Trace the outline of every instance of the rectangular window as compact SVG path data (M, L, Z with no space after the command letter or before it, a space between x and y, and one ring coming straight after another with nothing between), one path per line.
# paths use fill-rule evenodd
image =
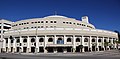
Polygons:
M53 22L56 23L56 21Z
M35 23L37 23L36 21Z
M40 21L37 22L40 23Z
M29 22L26 23L29 24Z
M43 26L40 27L43 28Z
M84 26L84 24L81 25Z
M53 23L53 21L50 21L50 23Z
M30 22L33 24L35 22Z
M23 26L23 23L22 24Z
M45 22L48 23L48 21Z
M42 20L41 23L44 23Z
M19 25L21 25L20 23Z
M37 27L40 28L40 26Z
M28 29L30 27L25 27Z
M53 28L53 26L49 26L52 28Z
M67 24L69 23L67 22L66 22Z
M25 22L24 24L26 24Z

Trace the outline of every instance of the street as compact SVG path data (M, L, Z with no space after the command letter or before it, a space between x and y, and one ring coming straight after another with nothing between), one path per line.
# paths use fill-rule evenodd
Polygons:
M0 55L0 59L120 59L120 52L119 51L111 50L113 51L108 51L102 52L104 51L100 52L92 52L78 53L65 53L67 54L61 53L55 53L57 54L52 53L48 53L44 54L45 53L41 54L16 54L8 53L10 54L5 53L1 53Z

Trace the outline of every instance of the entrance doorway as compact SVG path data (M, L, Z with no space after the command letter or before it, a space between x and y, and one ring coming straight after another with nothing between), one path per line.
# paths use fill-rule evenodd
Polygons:
M72 47L67 47L67 52L72 52Z
M35 47L31 47L31 52L34 53L35 51Z
M49 52L53 52L53 47L48 47L47 50Z
M80 52L80 49L78 45L76 48L76 52Z
M84 47L84 51L86 52L90 51L88 49L88 47Z
M95 51L96 50L95 46L92 46L92 51Z
M27 52L27 47L23 47L23 51L24 53Z
M13 52L13 47L11 47L11 52Z
M19 52L19 50L20 52L19 47L17 47L17 51L15 52Z
M101 45L100 47L99 45L99 51L103 50L102 49Z
M6 47L6 52L8 52L8 47Z
M44 51L43 47L39 47L39 52L44 52Z
M63 52L63 47L57 47L57 52Z

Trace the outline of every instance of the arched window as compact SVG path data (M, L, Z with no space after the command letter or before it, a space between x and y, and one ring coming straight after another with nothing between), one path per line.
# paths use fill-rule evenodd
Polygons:
M58 38L58 40L62 40L62 38Z
M44 40L45 39L41 38L40 37L39 42L43 42Z
M31 42L35 42L35 39L33 38L32 37Z
M20 43L20 39L17 39L17 43Z
M71 42L71 38L67 38L67 42Z
M63 38L58 38L57 40L57 44L64 44L64 40L61 39Z
M106 39L104 39L104 42L106 42Z
M98 39L98 42L101 42L101 39Z
M27 42L27 41L26 37L23 41L23 42Z
M85 37L84 42L88 42L88 38L86 38Z
M80 42L80 38L76 38L76 42Z
M49 42L53 42L53 38L49 38L48 41Z
M95 39L92 39L92 42L95 42Z

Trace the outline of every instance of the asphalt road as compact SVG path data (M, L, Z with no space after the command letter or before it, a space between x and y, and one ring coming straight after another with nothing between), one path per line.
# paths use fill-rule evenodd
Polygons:
M14 54L8 53L10 54L2 53L0 55L0 59L120 59L120 52L116 51L108 51L104 52L92 52L88 53L90 52L84 53L69 53L65 54L61 53L53 54L54 53L42 54L35 54L37 55L33 54L28 54L30 55L26 54Z

